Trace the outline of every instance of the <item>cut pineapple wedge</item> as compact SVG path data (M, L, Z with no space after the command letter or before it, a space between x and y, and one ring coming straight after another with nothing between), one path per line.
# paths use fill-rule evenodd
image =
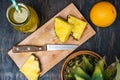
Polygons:
M72 28L71 24L70 24L63 19L59 17L56 17L55 20L55 24L54 22L55 28L55 32L60 41L64 43L65 42L67 41L71 33Z
M85 28L87 24L87 23L77 18L70 15L68 17L68 23L72 24L73 26L72 32L72 36L77 40L79 40L81 37Z
M38 80L38 78L40 74L40 66L38 58L37 58L33 55L31 55L27 61L25 63L20 70L28 79L29 80Z

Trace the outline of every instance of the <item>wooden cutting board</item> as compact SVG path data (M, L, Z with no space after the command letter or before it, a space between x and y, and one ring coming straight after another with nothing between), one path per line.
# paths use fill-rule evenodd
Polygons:
M78 18L86 21L87 22L85 18L83 16L75 6L72 2L71 4L70 4L56 15L42 26L37 30L21 42L20 41L19 45L36 45L53 44L62 44L58 39L55 34L54 29L54 18L58 16L62 17L66 20L68 15L72 15ZM73 50L63 50L61 51L44 51L34 52L35 55L39 58L41 65L42 72L41 73L41 77L44 74L53 67L57 64L63 59L70 54ZM80 40L78 41L74 40L71 36L69 39L66 43L63 44L78 44L79 46L89 39L90 38L96 33L90 25L89 23L88 23L82 36ZM33 52L25 53L13 53L11 49L8 53L8 54L18 67L20 69L25 62Z

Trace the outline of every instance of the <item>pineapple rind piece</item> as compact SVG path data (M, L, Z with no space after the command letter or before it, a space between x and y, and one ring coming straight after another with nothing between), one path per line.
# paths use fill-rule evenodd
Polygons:
M39 62L34 55L31 55L27 61L25 63L20 70L28 79L29 80L38 80L38 78L40 74L40 66Z
M63 19L59 17L56 17L55 20L55 24L54 22L55 28L55 32L61 42L63 42L63 43L67 41L71 33L72 27L72 25L67 22Z
M73 32L72 36L77 40L79 40L81 37L87 24L87 23L77 18L70 15L68 17L68 23L72 24L73 25L72 34Z

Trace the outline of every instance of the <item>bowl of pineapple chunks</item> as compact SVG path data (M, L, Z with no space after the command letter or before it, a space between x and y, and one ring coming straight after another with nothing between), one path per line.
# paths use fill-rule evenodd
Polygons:
M120 80L120 63L118 59L119 58L116 58L116 62L113 63L108 66L107 65L105 59L105 57L102 57L96 53L92 51L84 50L80 51L74 53L69 56L68 57L63 64L61 72L61 79L64 80Z

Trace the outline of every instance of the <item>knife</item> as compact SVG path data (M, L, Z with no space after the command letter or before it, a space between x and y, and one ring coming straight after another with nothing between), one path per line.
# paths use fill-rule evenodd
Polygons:
M73 50L77 48L79 46L75 44L46 44L48 45L41 46L27 45L21 45L13 46L12 51L15 53L26 52L30 52L43 51L48 51L61 50Z

